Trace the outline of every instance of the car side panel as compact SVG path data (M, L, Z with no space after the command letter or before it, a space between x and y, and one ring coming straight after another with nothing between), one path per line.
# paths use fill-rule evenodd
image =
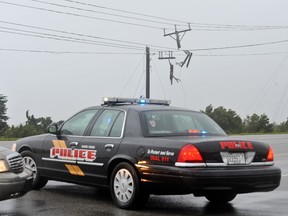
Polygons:
M90 161L86 161L80 160L77 161L77 165L82 171L84 175L80 179L81 182L85 184L100 185L107 185L109 181L108 181L107 177L108 163L111 158L114 157L117 152L122 139L120 138L102 137L104 138L95 137L91 137L87 136L82 139L77 148L81 149L95 152L95 159Z
M67 158L68 151L72 151L71 143L77 143L83 138L79 136L64 136L60 137L52 134L46 137L44 142L41 156L41 160L43 165L41 174L46 177L50 179L54 179L64 181L70 181L74 182L79 180L79 176L73 172L73 168L75 168L77 162L75 158L71 157Z

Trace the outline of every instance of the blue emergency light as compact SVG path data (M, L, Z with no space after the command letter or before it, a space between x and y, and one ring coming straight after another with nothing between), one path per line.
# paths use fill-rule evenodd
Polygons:
M126 98L108 97L104 97L103 99L104 105L108 105L123 104L150 104L161 105L170 106L168 105L172 102L169 100L162 100L156 99L138 98Z

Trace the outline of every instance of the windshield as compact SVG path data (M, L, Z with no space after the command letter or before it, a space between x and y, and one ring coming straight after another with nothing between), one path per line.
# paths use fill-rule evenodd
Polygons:
M194 135L226 135L224 131L209 117L205 114L200 112L188 111L166 110L156 111L147 111L143 112L143 120L145 131L146 136L181 136L185 135L189 136Z

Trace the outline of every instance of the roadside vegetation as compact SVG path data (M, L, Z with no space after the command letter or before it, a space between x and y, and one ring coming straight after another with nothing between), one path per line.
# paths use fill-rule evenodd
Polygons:
M215 108L214 109L212 105L208 105L203 112L209 116L215 121L229 134L247 134L280 133L288 133L288 119L280 124L271 123L267 115L265 114L257 115L259 114L248 115L243 119L234 111L230 109L227 109L222 106Z
M271 123L267 115L265 114L257 115L259 114L248 115L243 119L234 111L230 109L227 109L222 106L215 108L211 105L208 105L205 110L201 110L213 119L229 134L250 134L273 133L288 133L288 119L280 124ZM11 140L24 137L41 134L46 132L47 127L53 122L51 117L40 117L36 118L33 114L32 116L27 109L26 113L26 122L22 124L16 126L12 125L10 126L7 122L9 118L6 113L7 113L7 109L6 104L8 100L7 97L0 93L0 140ZM62 121L58 122L61 123Z

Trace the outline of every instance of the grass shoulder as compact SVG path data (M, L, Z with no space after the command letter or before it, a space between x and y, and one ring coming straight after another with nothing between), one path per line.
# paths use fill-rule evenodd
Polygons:
M19 138L10 138L0 137L0 141L14 141L18 139Z

